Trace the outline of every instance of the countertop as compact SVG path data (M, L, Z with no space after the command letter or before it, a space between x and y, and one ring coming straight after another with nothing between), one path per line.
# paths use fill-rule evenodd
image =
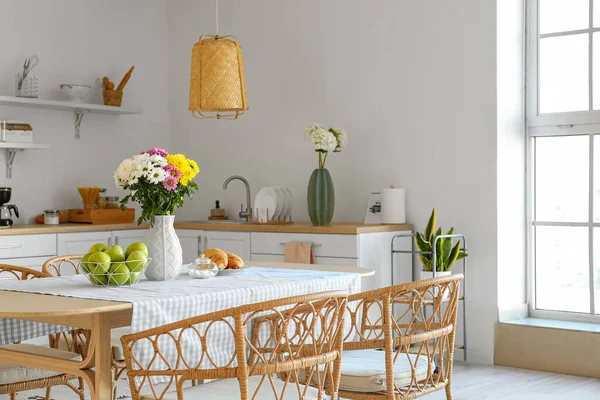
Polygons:
M324 227L314 226L307 222L297 222L287 225L274 225L207 223L181 222L175 222L175 229L185 229L217 231L260 232L295 233L330 234L347 234L354 235L364 233L387 232L413 230L411 224L391 224L387 225L379 224L345 223L334 224ZM0 236L38 234L69 233L120 230L143 229L148 228L147 223L139 226L135 223L123 224L101 224L95 225L89 224L68 223L57 225L29 224L16 224L7 229L0 229Z

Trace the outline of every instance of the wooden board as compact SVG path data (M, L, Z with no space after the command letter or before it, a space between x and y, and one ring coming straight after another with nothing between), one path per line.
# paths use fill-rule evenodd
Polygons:
M132 223L135 218L135 209L129 208L123 211L117 208L118 209L69 209L69 221L78 223L101 224Z

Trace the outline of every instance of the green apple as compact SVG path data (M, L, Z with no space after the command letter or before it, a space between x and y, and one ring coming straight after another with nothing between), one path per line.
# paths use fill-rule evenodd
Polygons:
M82 257L81 262L81 267L83 270L84 271L88 273L91 272L91 267L93 267L93 265L91 265L87 262L89 257L92 253L88 253Z
M110 257L112 262L121 262L125 261L125 254L122 248L118 245L112 245L106 252Z
M129 271L134 273L137 272L141 272L148 262L147 256L143 252L138 250L134 250L127 258L126 264L129 269Z
M99 274L97 275L93 274L89 275L89 276L92 283L97 286L107 286L108 284L108 276L103 274Z
M122 285L129 281L130 277L129 270L124 262L121 262L116 264L112 264L109 270L109 280L110 284L115 285Z
M134 242L128 246L125 252L126 259L127 258L128 258L132 252L137 251L135 250L140 251L145 254L146 257L150 256L149 255L147 247L143 242Z
M92 254L88 257L87 261L89 265L88 266L92 271L92 273L97 274L107 273L110 267L111 259L109 255L103 252L99 251Z
M139 272L133 272L131 273L130 274L129 281L126 283L131 284L132 284L139 280L141 273Z
M106 244L102 243L96 243L89 249L88 253L102 252L106 251L108 248L108 246Z

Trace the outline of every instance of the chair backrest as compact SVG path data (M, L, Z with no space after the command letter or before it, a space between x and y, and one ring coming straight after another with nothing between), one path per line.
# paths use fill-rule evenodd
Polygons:
M0 264L0 278L8 277L7 276L16 278L18 280L26 280L31 279L52 277L52 275L36 270L29 268L17 266L6 264Z
M61 276L66 275L81 274L80 262L84 255L82 254L76 254L74 255L70 255L54 257L48 260L44 263L42 267L42 271L49 274L53 276Z
M133 399L138 400L141 386L148 385L156 399L162 399L166 392L176 387L179 399L183 399L183 383L188 380L231 378L238 378L240 399L247 400L265 393L282 399L285 392L297 394L297 398L304 399L308 389L302 382L309 382L323 393L333 393L339 384L343 335L343 320L347 297L346 292L324 292L245 305L192 318L145 331L123 336L121 340ZM257 318L261 318L261 339L258 346L248 334L249 328ZM257 387L249 388L248 376L262 375L263 379ZM151 378L157 376L168 377L168 381L158 387ZM276 374L280 374L286 384L282 390L275 385ZM248 358L255 358L255 362L249 365ZM269 352L264 351L265 346L269 346Z
M413 396L418 397L416 392L425 393L445 385L450 381L454 348L458 303L460 294L460 283L463 278L462 273L451 276L407 283L356 294L348 297L348 313L352 326L345 339L344 350L357 350L383 348L386 353L386 381L388 396L393 392L403 398ZM412 380L407 386L399 387L395 384L393 366L399 358L411 366Z

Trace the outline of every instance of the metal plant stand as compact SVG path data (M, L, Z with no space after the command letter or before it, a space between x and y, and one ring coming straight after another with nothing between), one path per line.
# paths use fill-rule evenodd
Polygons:
M466 237L462 234L443 234L436 237L432 246L432 252L422 252L415 249L414 237L415 232L398 234L393 237L391 243L391 272L392 284L395 284L394 279L394 263L396 254L411 254L411 277L414 282L415 256L425 254L432 254L432 267L433 277L436 278L436 262L437 258L436 245L438 240L444 238L457 238L463 240L463 246L460 250L468 254ZM454 347L463 351L463 360L467 362L467 332L466 325L467 321L466 310L466 290L467 268L467 257L462 259L463 263L463 269L464 279L462 287L462 294L459 298L459 305L462 300L463 334L463 345ZM411 250L396 250L395 243L398 238L409 238L411 242ZM434 305L432 302L426 305Z

